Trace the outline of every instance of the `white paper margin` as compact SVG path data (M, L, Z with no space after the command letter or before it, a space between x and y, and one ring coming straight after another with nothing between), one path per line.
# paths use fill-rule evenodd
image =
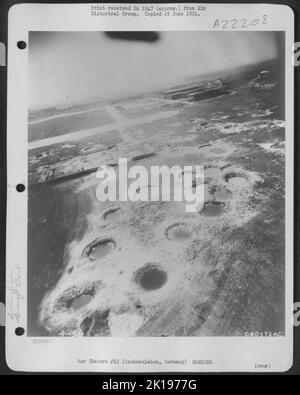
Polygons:
M146 18L90 17L90 4L19 4L12 7L9 12L8 75L8 118L7 153L8 175L7 228L7 287L6 302L15 294L20 303L20 314L19 323L7 313L6 327L6 359L9 367L14 370L21 371L153 372L188 371L206 372L265 371L265 369L255 368L255 364L271 363L270 372L285 371L292 367L293 355L293 328L292 324L293 282L293 141L294 125L293 121L294 91L292 56L292 46L294 38L294 15L292 9L284 5L250 4L203 4L207 9L204 17L192 18L184 17ZM238 28L234 31L264 30L273 31L278 30L286 32L286 83L285 87L286 99L286 305L286 337L172 337L90 338L86 337L38 338L15 335L15 327L20 326L26 329L27 317L27 174L28 170L27 157L28 63L28 47L24 50L19 50L16 45L17 41L22 40L28 42L28 32L32 30L39 31L77 31L138 30L173 31L188 30L211 31L215 19L260 17L264 14L268 14L268 24L243 29ZM110 360L115 359L189 359L214 360L213 366L188 364L182 366L158 365L107 365L95 364L81 365L76 361L87 358ZM25 184L26 190L22 193L16 192L16 186L19 182ZM20 281L17 289L11 287L13 279Z

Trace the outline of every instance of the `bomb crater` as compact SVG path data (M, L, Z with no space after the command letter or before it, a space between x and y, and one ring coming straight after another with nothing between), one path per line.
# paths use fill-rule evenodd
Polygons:
M248 180L246 175L242 173L238 172L230 172L225 174L224 179L228 184L235 186L241 186L246 185Z
M184 242L192 238L192 232L187 224L183 222L179 222L181 223L176 223L170 226L166 229L165 234L168 240L175 241Z
M94 261L103 258L115 249L116 245L115 241L111 238L97 238L86 246L83 252L83 257L87 257L92 261Z
M160 266L154 263L148 263L136 271L134 278L135 282L145 291L151 291L156 290L162 288L167 281L167 272L163 270Z
M226 205L224 202L212 201L211 202L205 203L202 211L201 214L205 216L210 217L220 216L226 212Z

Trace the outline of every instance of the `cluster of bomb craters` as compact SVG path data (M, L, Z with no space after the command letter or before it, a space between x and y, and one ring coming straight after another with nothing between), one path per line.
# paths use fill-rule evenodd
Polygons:
M111 324L112 320L110 306L95 308L95 304L91 305L96 295L105 289L105 283L100 279L92 282L85 281L80 285L69 286L65 291L58 293L53 304L50 315L41 314L41 320L50 331L57 331L74 326L83 336L112 336ZM240 192L252 185L255 179L251 173L227 164L222 166L207 165L204 170L205 202L202 210L199 214L209 220L225 215L231 210L231 203L239 197ZM130 282L142 293L155 292L164 287L168 281L168 268L161 262L141 262L141 266L132 272ZM85 246L79 259L88 262L99 264L118 247L118 237L100 237L93 240ZM164 235L169 242L174 243L188 244L193 240L195 224L180 221L169 224L164 231ZM116 206L110 208L103 212L102 216L103 222L112 221L122 213L122 207ZM137 312L141 318L139 326L143 324L145 310L143 304L142 298L137 297L130 309ZM123 274L121 264L119 274ZM68 269L67 273L72 274L72 270ZM53 319L49 316L54 313ZM114 316L119 315L114 312Z
M228 165L219 167L215 166L207 166L204 171L205 177L204 182L205 200L203 209L200 214L209 217L218 217L230 211L231 207L231 202L239 199L239 194L245 189L251 187L252 179L246 171L232 168Z

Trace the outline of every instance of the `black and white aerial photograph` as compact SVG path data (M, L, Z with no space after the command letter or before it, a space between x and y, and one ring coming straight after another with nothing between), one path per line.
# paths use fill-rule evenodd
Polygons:
M280 31L154 31L30 31L28 46L29 77L28 84L28 200L27 335L31 337L180 337L285 336L285 33ZM126 159L128 169L146 169L149 173L154 166L178 167L197 166L204 167L204 202L200 209L193 212L186 211L186 202L172 199L138 199L163 184L153 185L150 176L147 185L135 187L135 199L124 199L118 187L116 199L99 200L97 193L101 180L96 176L101 169L121 177L120 158ZM134 188L133 181L127 180L129 190ZM195 174L192 170L191 177L196 188Z

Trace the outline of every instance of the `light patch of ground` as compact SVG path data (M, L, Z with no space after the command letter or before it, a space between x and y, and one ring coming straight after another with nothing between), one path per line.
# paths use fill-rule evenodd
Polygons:
M285 146L284 142L278 143L270 142L272 143L263 143L257 144L260 146L265 150L268 152L274 153L282 155L286 154L285 153Z

